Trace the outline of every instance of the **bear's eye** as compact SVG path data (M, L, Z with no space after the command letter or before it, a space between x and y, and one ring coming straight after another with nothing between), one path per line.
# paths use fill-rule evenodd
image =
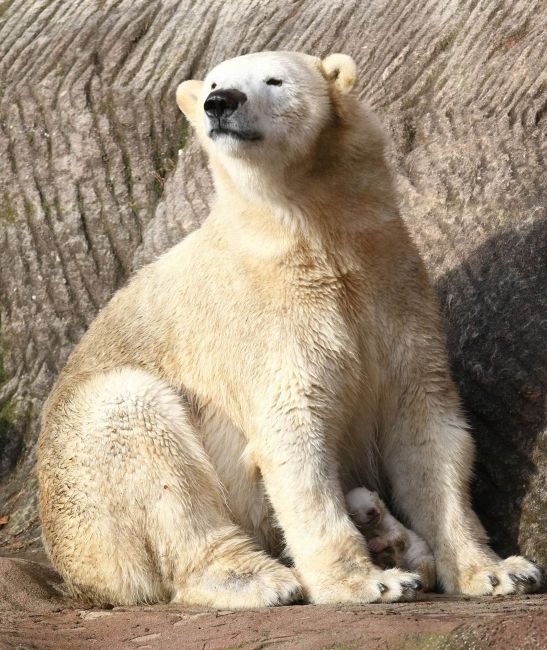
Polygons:
M281 79L271 78L269 78L266 82L268 85L281 86L283 82L282 81Z
M212 83L211 85L211 89L215 89L217 86L217 84L216 83Z

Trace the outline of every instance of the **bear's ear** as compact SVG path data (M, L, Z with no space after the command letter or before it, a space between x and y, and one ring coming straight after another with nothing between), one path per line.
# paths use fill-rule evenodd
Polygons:
M357 72L355 63L350 56L343 54L336 53L328 56L320 63L325 77L340 94L344 95L350 92L355 85Z
M198 105L199 99L203 85L203 81L193 80L182 82L178 87L176 93L176 100L179 107L191 124L195 124L197 120L200 108Z

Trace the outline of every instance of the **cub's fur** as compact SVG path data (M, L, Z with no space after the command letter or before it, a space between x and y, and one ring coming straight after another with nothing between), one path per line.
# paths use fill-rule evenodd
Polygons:
M385 504L376 492L361 487L351 490L345 497L349 513L352 518L367 540L367 545L374 563L383 568L399 567L417 573L425 590L430 590L434 588L436 575L434 558L426 542L415 533L404 526L389 512Z
M418 576L395 568L383 571L372 564L364 539L348 515L343 494L378 477L389 483L395 505L435 553L438 579L447 592L476 595L513 593L538 588L539 570L520 556L501 561L486 545L484 530L470 508L468 485L474 451L449 373L437 303L417 251L402 222L384 156L384 135L375 117L353 94L355 64L339 53L323 60L297 53L255 53L219 64L201 81L184 82L176 97L208 153L217 195L205 224L152 264L140 270L99 315L70 358L44 407L38 465L43 535L52 560L74 594L96 603L127 604L165 600L226 608L274 605L305 597L315 603L388 601L414 597ZM283 545L295 568L289 568L274 558Z

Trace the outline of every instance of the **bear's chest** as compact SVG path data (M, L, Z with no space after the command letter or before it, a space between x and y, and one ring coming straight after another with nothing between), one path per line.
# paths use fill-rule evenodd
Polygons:
M224 265L224 272L208 276L209 284L190 287L187 313L192 315L192 331L183 330L188 321L180 322L175 350L181 385L201 399L210 400L236 415L235 421L243 426L242 418L263 395L283 395L290 399L298 396L303 403L348 403L358 399L364 377L374 377L374 337L367 336L363 315L367 311L367 278L359 269L335 268L331 265L302 263L295 259L288 264L270 265L264 263ZM214 288L223 285L221 294Z
M268 371L290 369L294 377L304 382L309 378L310 383L318 382L344 391L358 383L363 371L363 345L367 344L363 334L363 325L368 311L363 297L366 293L366 282L360 274L354 272L338 273L313 268L289 275L284 280L275 297L271 302L268 334L265 342L268 352L266 356L273 361Z

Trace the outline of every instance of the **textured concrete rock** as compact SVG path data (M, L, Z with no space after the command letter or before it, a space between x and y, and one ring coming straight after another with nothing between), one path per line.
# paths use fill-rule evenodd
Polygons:
M475 503L498 551L506 553L520 549L537 560L545 561L545 339L546 226L543 154L545 145L546 11L542 0L435 2L431 0L303 1L129 0L71 2L67 0L15 0L0 3L0 468L0 513L12 516L0 531L0 544L9 549L36 544L39 534L33 466L39 409L60 367L99 309L137 266L149 261L201 223L206 213L212 186L203 159L174 103L175 86L183 79L202 76L211 65L234 55L265 49L297 49L322 56L337 50L353 55L360 71L359 92L376 109L393 136L392 156L406 220L425 257L444 306L451 362L478 445Z

